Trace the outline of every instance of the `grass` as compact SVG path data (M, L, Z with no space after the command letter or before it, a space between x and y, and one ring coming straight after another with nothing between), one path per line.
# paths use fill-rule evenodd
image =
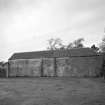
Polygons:
M1 78L0 81L0 105L105 105L105 81L101 78L51 78L46 77L42 78L13 78L5 79Z

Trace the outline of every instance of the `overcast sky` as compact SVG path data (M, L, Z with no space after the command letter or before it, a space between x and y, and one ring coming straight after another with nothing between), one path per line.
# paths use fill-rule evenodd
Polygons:
M89 47L93 44L94 44L98 45L101 41L102 37L104 36L105 18L105 0L0 0L0 60L7 60L13 53L17 52L30 51L45 50L47 46L47 40L50 38L61 38L65 44L74 40L81 37L85 39L84 44Z

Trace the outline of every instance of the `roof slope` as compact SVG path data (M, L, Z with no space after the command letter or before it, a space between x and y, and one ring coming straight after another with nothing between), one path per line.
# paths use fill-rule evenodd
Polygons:
M65 50L61 50L47 51L49 50L43 51L29 52L15 53L11 56L9 60L22 59L28 59L41 58L45 58L60 57L69 57L67 56L73 57L88 56L95 56L98 54L96 52L89 48L73 48L75 49Z

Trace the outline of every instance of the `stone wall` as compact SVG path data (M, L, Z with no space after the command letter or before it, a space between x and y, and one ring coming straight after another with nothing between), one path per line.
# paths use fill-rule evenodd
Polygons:
M43 61L43 66L42 64L43 68L43 76L54 76L55 75L54 64L54 59L52 58L44 58Z
M41 76L41 59L33 59L29 60L13 60L9 61L9 68L8 75L11 76Z
M20 60L10 60L9 63L9 76L35 76L33 77L40 76L56 76L61 77L63 76L68 77L77 76L75 77L92 76L96 76L100 75L100 72L102 68L102 62L103 64L102 60L103 62L102 56L92 56L88 57L71 57L55 58L32 59Z
M62 58L57 58L57 76L75 76L79 77L88 76L98 76L100 72L100 71L102 68L102 57L100 56L95 56L91 57L78 57Z

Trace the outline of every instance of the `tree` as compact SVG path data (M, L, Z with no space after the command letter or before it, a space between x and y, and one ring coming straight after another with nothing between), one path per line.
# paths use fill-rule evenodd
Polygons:
M74 48L83 48L84 46L82 42L85 40L82 38L80 38L78 39L73 42Z
M55 38L52 38L48 40L48 48L47 49L51 50L64 49L64 45L62 44L62 40L59 38L53 39Z
M68 44L66 48L68 49L75 48L83 48L84 46L82 42L85 40L82 38L80 38Z
M82 38L80 38L72 42L71 42L67 45L65 45L63 44L61 39L59 38L53 39L55 38L52 38L48 40L48 48L46 49L51 50L63 50L75 48L83 48L84 46L82 42L85 40Z
M99 45L99 48L100 52L105 52L105 34L103 38L102 37L102 41ZM105 27L104 29L104 35L105 33Z
M100 43L99 47L101 52L105 52L105 36L104 36L101 43Z
M70 49L73 48L73 43L69 43L66 48L66 49Z
M92 49L96 52L100 49L94 45L96 44L94 44L91 46L91 50Z

